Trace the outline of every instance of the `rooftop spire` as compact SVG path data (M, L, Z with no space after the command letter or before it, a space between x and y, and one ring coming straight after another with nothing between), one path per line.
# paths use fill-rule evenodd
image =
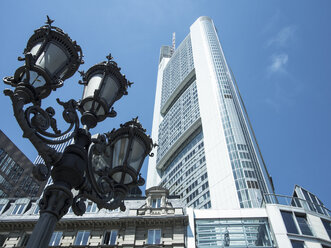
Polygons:
M171 51L171 55L174 53L176 44L175 43L176 41L175 32L173 32L172 37L172 44Z

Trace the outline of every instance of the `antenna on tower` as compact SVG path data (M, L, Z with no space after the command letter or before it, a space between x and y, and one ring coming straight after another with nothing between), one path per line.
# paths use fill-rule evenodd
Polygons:
M171 55L174 53L176 44L175 43L176 41L175 32L173 32L172 37L172 44L171 51Z

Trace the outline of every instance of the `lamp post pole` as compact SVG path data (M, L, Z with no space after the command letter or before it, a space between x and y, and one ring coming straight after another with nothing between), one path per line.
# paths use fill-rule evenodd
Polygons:
M46 187L42 198L39 203L40 207L40 217L27 244L28 248L40 248L47 247L57 222L66 214L71 206L75 215L83 215L86 209L85 200L89 199L96 203L99 208L114 209L119 208L125 210L124 199L130 188L143 185L145 181L139 173L146 155L152 155L153 142L136 118L107 133L91 136L89 130L108 117L115 117L116 113L112 107L114 103L127 93L127 89L132 83L127 80L111 56L107 55L107 60L93 66L85 73L80 71L82 79L79 83L84 85L83 97L80 101L70 100L66 102L57 101L63 108L62 116L64 121L68 124L68 129L62 132L56 128L55 110L51 107L42 108L42 100L50 95L52 91L62 86L64 81L73 75L78 69L79 65L83 63L81 47L59 28L52 26L53 21L47 16L46 25L36 30L29 40L24 52L25 57L18 60L25 61L25 65L17 69L13 77L4 77L4 82L14 87L14 91L7 89L4 92L12 101L14 115L23 132L23 137L28 138L46 163L35 165L33 173L38 180L47 180L50 175L53 180L53 184ZM74 143L66 148L62 154L50 146L63 143L74 137ZM74 198L71 189L77 189L78 193ZM72 131L70 136L64 139L60 138ZM78 112L82 115L79 121ZM84 128L80 128L80 121Z

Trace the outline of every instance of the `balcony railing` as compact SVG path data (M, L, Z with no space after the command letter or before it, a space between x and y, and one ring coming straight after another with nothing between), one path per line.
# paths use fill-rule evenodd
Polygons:
M264 200L263 204L277 204L296 207L302 208L306 210L315 212L330 217L331 215L331 210L330 210L323 206L300 198L282 195L274 194L265 194L264 196Z

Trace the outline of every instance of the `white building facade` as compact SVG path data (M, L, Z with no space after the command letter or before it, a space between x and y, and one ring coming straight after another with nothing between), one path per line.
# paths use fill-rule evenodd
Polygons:
M147 182L147 187L161 185L169 189L171 194L180 195L184 203L189 207L202 208L228 209L261 207L263 195L270 193L269 180L261 166L243 113L233 80L220 44L215 26L209 17L200 17L190 28L190 33L173 53L166 45L161 49L156 91L152 135L153 140L157 140L159 147L153 152L157 155L149 160Z
M188 209L187 212L189 216L189 228L188 233L193 233L188 239L188 247L192 248L231 247L251 247L255 248L259 247L300 248L331 248L331 225L330 210L326 209L321 202L317 203L293 196L268 195L274 197L278 203L272 203L264 202L263 208L229 209L225 210L209 209ZM296 186L295 191L306 191L300 187Z

